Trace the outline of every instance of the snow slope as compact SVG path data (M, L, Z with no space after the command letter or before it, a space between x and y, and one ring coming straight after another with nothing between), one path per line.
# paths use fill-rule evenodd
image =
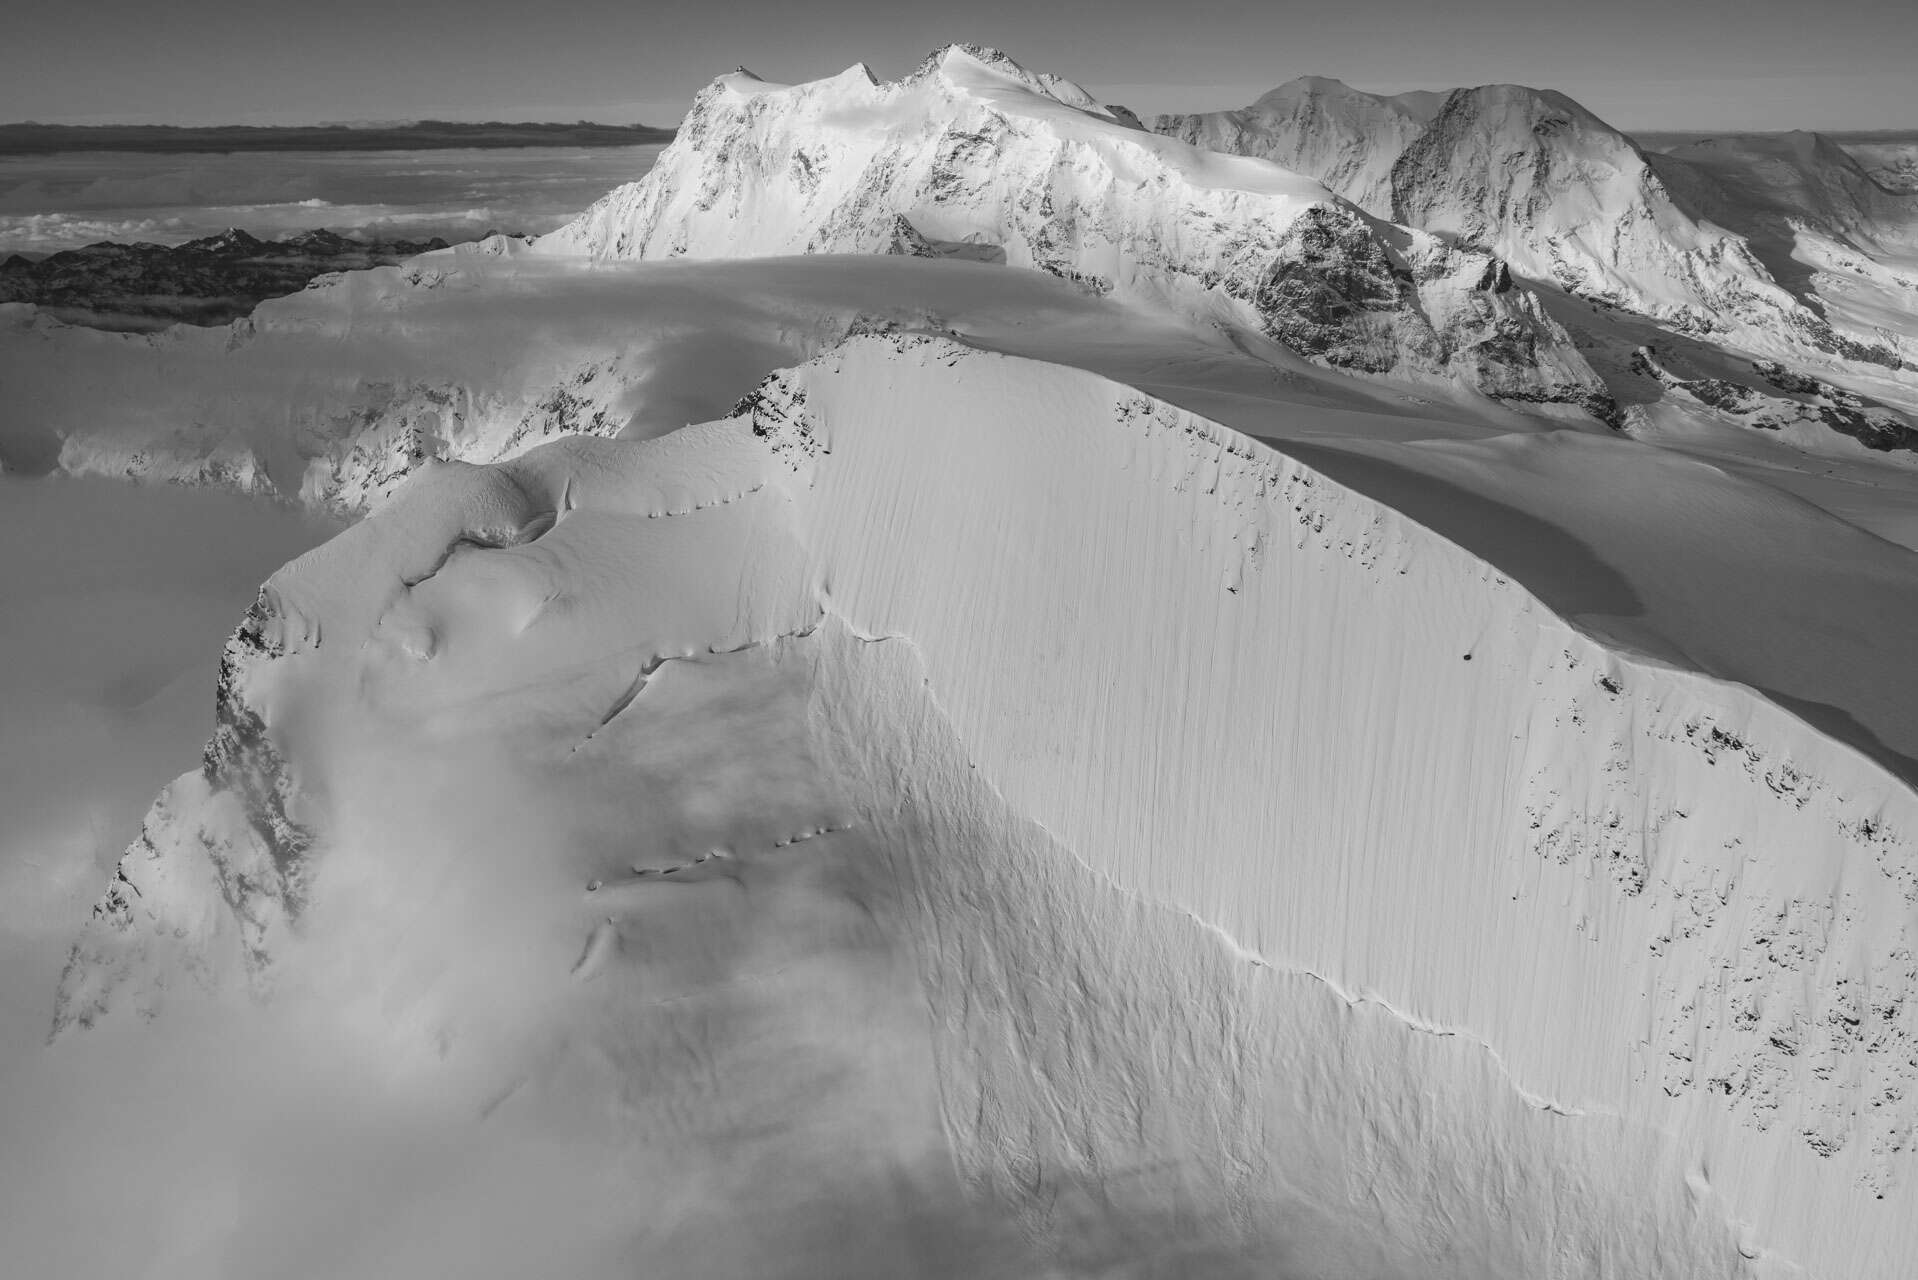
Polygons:
M745 73L723 77L700 94L674 143L644 179L614 191L568 226L540 240L538 251L595 258L728 257L827 252L982 255L1061 276L1085 287L1252 329L1335 368L1465 383L1497 399L1612 413L1605 391L1562 331L1490 256L1369 218L1309 179L1260 161L1205 152L1142 130L994 52L953 46L898 83L877 83L863 65L810 85L776 86Z
M477 1111L507 1152L527 1126L577 1135L565 1184L594 1208L557 1239L533 1227L550 1271L611 1275L648 1252L660 1274L685 1274L716 1215L740 1229L730 1274L887 1274L951 1255L962 1273L1459 1276L1898 1276L1913 1247L1915 795L1889 772L1744 688L1600 645L1460 546L1244 437L1096 376L915 335L863 336L769 380L729 418L649 440L566 439L491 467L431 466L371 517L274 576L226 651L219 729L205 763L159 800L62 982L57 1053L78 1064L144 1010L165 1028L213 997L243 1021L308 1001L353 1044L414 1046L408 1071ZM311 1274L391 1273L402 1235ZM955 1201L968 1211L900 1241L880 1228ZM827 1163L800 1188L781 1176L828 1131ZM485 1216L460 1247L488 1257Z

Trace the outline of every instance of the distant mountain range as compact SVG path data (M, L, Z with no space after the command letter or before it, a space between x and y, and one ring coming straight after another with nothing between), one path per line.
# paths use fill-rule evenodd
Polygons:
M298 291L319 275L335 271L370 269L447 247L446 240L354 240L323 229L308 230L278 241L261 240L238 228L180 245L98 243L33 261L16 254L0 262L0 302L30 302L69 322L124 329L152 328L175 322L217 326L248 314L260 300Z
M280 127L239 125L200 127L161 125L61 125L26 122L0 124L0 155L28 155L72 151L206 152L488 148L566 146L604 147L638 145L671 141L676 131L641 124L470 122L426 120L408 124L365 127L326 125Z

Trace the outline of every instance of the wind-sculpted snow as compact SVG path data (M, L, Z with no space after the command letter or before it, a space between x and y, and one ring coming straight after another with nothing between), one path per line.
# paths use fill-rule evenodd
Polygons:
M611 193L569 226L539 241L539 251L605 259L892 252L986 255L1060 276L1085 287L1253 328L1327 365L1362 372L1460 380L1497 399L1573 406L1606 418L1614 411L1609 397L1561 328L1484 253L1379 222L1298 175L1265 163L1208 153L1149 133L995 53L953 47L935 55L911 78L879 84L862 65L830 79L797 86L772 85L743 72L721 78L699 95L677 139L643 180Z
M1900 368L1909 355L1899 340L1828 310L1814 295L1794 293L1805 273L1791 263L1790 233L1782 250L1764 239L1760 224L1774 206L1790 203L1789 217L1844 234L1871 224L1880 236L1898 211L1863 172L1846 173L1844 199L1752 196L1764 184L1746 155L1733 173L1706 174L1712 144L1655 157L1563 94L1505 84L1388 98L1360 92L1333 80L1292 81L1243 111L1158 117L1154 130L1235 154L1266 157L1317 178L1373 214L1496 254L1525 280L1548 284L1601 304L1645 315L1674 330L1760 354Z
M728 418L650 440L565 439L489 467L428 466L374 515L278 574L238 637L222 725L244 727L162 800L78 948L63 991L70 1023L167 1010L195 989L310 990L381 1011L492 1109L579 1108L596 1142L674 1152L677 1185L699 1187L730 1117L762 1116L770 1134L836 1124L835 1152L899 1151L890 1196L933 1195L956 1168L973 1221L1010 1223L960 1273L1102 1273L1138 1258L1176 1275L1662 1276L1897 1275L1913 1250L1918 797L1880 767L1746 689L1600 646L1460 547L1240 435L1097 376L918 336L870 335L769 379ZM833 1065L820 1101L773 1114L781 1056ZM651 1212L638 1192L612 1234L640 1239ZM888 1119L830 1119L897 1097ZM723 1189L698 1198L755 1227ZM860 1026L827 1044L801 1028Z

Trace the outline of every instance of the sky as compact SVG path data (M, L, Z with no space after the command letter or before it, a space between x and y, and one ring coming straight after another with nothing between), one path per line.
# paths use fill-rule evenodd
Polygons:
M1375 91L1513 81L1564 90L1620 127L1647 129L1918 128L1918 5L1909 0L1642 0L1365 0L1098 0L946 0L400 0L184 0L170 5L144 0L36 1L0 18L0 120L265 124L426 118L582 119L673 124L701 85L740 64L773 81L811 80L862 60L888 79L909 71L928 51L955 40L996 46L1031 67L1064 75L1144 113L1240 106L1298 74L1330 75Z

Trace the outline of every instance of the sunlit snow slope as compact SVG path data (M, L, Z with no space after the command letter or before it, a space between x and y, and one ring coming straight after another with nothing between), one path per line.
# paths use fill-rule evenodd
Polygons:
M729 418L646 441L563 440L492 467L430 466L371 517L276 575L226 651L219 736L155 807L62 982L55 1052L77 1063L139 1010L162 1027L214 999L243 1021L306 1000L351 1043L413 1046L405 1061L503 1134L566 1132L587 1220L537 1237L552 1272L688 1274L736 1274L889 1274L959 1257L958 1273L1588 1277L1897 1276L1918 1244L1912 1171L1917 798L1884 770L1743 688L1603 649L1460 547L1248 439L1096 376L919 336L863 336L766 383ZM404 1244L372 1245L345 1270L388 1275ZM830 1131L829 1158L806 1180L801 1156Z

